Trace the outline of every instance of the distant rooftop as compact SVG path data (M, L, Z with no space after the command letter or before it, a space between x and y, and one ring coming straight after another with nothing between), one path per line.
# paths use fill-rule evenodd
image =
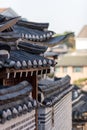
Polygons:
M85 25L81 30L77 37L80 38L87 38L87 25Z
M11 17L15 17L19 15L11 8L0 8L0 14Z
M75 52L73 53L67 54L63 56L59 57L59 58L57 66L87 66L87 52L85 53Z
M8 9L10 8L0 8L0 13L1 13L7 10Z

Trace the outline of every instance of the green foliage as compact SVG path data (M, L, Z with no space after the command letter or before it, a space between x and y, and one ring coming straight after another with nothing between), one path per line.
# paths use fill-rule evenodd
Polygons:
M87 84L87 78L80 78L82 79L75 80L74 83L75 84L78 86L82 87Z

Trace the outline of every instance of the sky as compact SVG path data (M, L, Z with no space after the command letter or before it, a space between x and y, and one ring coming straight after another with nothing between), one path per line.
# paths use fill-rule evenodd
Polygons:
M83 26L87 24L87 0L0 0L0 8L10 7L21 16L28 19L29 21L38 22L49 22L50 26L49 25L49 30L52 30L56 32L57 33L63 33L67 31L73 31L77 35Z

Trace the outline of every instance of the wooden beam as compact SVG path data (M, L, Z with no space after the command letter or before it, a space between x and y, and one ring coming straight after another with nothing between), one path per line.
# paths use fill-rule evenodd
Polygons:
M29 82L31 77L31 82L30 83L32 84L33 90L32 95L35 100L38 101L38 76L35 74L29 78ZM38 107L37 105L36 112L36 119L35 117L36 121L36 129L34 130L38 130Z

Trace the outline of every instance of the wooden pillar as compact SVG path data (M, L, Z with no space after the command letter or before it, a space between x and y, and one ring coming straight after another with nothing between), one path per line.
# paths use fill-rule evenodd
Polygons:
M33 87L33 91L32 94L34 95L32 95L34 99L38 100L38 80L36 75L32 75L34 76L31 76L31 83Z
M31 80L30 84L31 82L33 89L32 95L34 99L36 99L37 102L38 100L38 75L37 77L35 73L33 76L32 75L30 80ZM38 106L36 109L36 129L34 130L38 130Z

